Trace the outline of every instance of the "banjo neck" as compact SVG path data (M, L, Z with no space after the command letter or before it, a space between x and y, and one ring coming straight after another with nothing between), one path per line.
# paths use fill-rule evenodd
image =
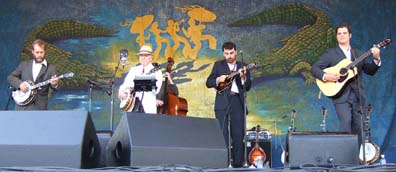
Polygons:
M370 103L368 106L365 122L364 120L364 124L365 138L365 142L370 142L371 131L370 128L370 118L372 107Z
M71 77L75 74L73 73L69 72L71 73L66 73L58 76L54 78L49 79L45 81L41 82L31 86L30 89L32 89L32 90L46 85L50 83L52 79L59 79Z

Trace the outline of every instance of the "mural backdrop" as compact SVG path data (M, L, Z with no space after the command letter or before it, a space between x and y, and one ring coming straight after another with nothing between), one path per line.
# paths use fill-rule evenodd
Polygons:
M206 88L205 82L214 61L222 59L221 44L226 41L232 41L236 43L240 52L238 58L246 63L258 63L257 67L252 70L254 84L247 96L249 114L247 120L248 128L258 125L268 130L275 136L272 140L274 150L279 150L284 144L284 136L290 124L292 110L296 111L295 125L298 131L321 131L323 118L322 109L327 108L326 123L326 131L336 131L338 123L335 112L330 100L324 96L319 96L319 90L310 71L311 65L324 53L325 49L335 46L334 31L335 26L345 21L352 25L352 46L365 51L385 38L394 38L396 33L394 18L396 17L396 1L389 0L319 1L303 0L266 1L258 0L186 0L121 0L111 1L89 0L84 1L36 0L19 1L7 0L2 2L0 9L0 37L0 54L2 59L0 74L0 101L1 109L13 109L14 104L9 99L9 91L6 77L18 64L21 60L29 59L30 45L34 39L39 38L48 41L47 60L57 66L58 73L75 72L75 77L61 80L62 88L52 94L49 106L51 110L60 110L69 109L90 111L97 129L106 131L111 127L110 118L113 114L115 127L123 114L119 108L119 100L110 95L118 92L118 88L129 69L139 63L136 54L141 44L151 44L154 49L154 61L159 62L165 71L168 57L172 57L175 62L172 68L172 75L180 90L180 96L188 101L188 116L214 118L213 109L215 90ZM396 140L394 127L395 117L396 72L394 55L396 48L394 43L381 51L382 67L374 77L363 77L369 103L373 106L371 122L372 140L379 145L389 161L396 162ZM126 49L129 53L127 64L118 66L120 49ZM93 80L100 85L94 87L89 87L87 80ZM280 160L274 151L274 163ZM114 75L114 90L110 84ZM110 106L113 99L114 107Z

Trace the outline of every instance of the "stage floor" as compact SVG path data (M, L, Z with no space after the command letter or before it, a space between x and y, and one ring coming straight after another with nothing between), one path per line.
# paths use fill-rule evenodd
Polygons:
M305 166L301 168L297 169L283 168L263 168L259 169L253 168L226 168L212 169L208 169L197 167L178 165L162 165L158 166L136 167L125 166L121 167L109 167L89 169L81 169L62 167L0 167L0 171L17 171L52 172L100 172L116 172L120 171L143 172L154 172L159 171L164 172L168 171L175 172L257 172L286 172L290 171L295 172L357 172L355 171L364 172L396 172L396 164L387 164L383 165L377 164L372 165L367 165L348 167L340 167L342 166L334 167L325 167Z

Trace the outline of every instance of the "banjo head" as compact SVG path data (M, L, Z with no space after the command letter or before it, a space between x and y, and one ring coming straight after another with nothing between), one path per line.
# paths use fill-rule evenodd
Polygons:
M378 160L380 153L379 147L374 143L370 142L366 142L365 145L365 159L368 164L372 164L376 162ZM359 158L360 162L363 162L363 145L361 145L360 149Z
M29 88L27 92L24 92L20 90L17 90L12 92L12 96L16 104L22 106L28 105L30 103L35 99L35 96L38 90L32 89L33 82L31 81L25 81L29 86Z

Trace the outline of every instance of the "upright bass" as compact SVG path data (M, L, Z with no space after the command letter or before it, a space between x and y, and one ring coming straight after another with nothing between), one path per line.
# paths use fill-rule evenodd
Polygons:
M164 92L162 99L164 103L163 104L162 106L157 109L157 110L159 114L164 114L180 116L186 116L186 115L188 111L188 104L186 99L177 96L169 89L169 85L168 77L165 77ZM168 59L168 63L167 67L166 72L170 73L171 72L174 61L170 56Z

